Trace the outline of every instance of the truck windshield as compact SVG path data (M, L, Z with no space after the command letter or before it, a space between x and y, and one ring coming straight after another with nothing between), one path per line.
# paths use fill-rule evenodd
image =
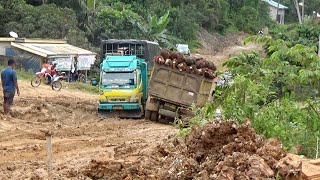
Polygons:
M136 83L136 72L134 71L132 72L103 72L102 79L102 85L115 85L119 86L126 85L135 85Z

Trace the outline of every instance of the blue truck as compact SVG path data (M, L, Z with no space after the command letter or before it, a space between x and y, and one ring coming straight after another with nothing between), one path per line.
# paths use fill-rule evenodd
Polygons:
M143 117L145 110L145 106L148 95L148 76L153 66L153 57L158 53L160 49L158 44L154 42L143 40L124 39L122 40L111 39L111 40L102 41L101 48L100 80L99 88L100 92L98 110L98 115L105 117L136 118Z

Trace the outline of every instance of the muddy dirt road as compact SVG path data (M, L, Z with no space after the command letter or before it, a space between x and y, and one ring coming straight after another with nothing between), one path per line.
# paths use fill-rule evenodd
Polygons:
M45 135L42 131L48 129L54 131L53 140L53 164L52 177L59 179L67 179L78 172L92 160L134 161L139 157L143 156L169 136L176 134L177 130L171 125L160 124L142 120L100 119L96 114L97 96L82 92L63 89L59 92L52 91L49 87L43 85L37 88L32 88L28 82L20 82L21 90L21 96L15 98L15 104L13 108L12 117L5 117L0 114L0 179L47 179L47 172L46 160L47 160ZM0 97L2 100L2 93Z
M162 142L170 136L175 136L178 130L171 125L163 124L142 120L122 120L114 118L108 119L102 119L96 116L97 99L97 95L90 94L74 90L70 90L65 88L58 92L51 90L50 87L42 85L37 88L32 88L29 83L21 81L21 96L15 98L15 104L13 108L12 118L2 116L2 107L0 113L0 179L47 179L47 165L46 142L43 130L52 130L54 134L53 137L53 164L52 177L56 179L84 179L80 177L86 168L91 166L96 162L105 162L101 164L97 163L97 169L89 172L99 172L100 166L107 169L107 175L92 175L92 177L104 177L119 173L114 171L121 168L123 164L139 162L144 158L148 159L145 166L154 167L149 164L151 152ZM214 49L210 48L199 51L200 56L214 62L220 70L223 62L236 53L256 49L255 45L244 46L232 44L230 48L222 47L223 51L216 53ZM214 39L209 38L210 42L215 47ZM236 37L235 44L237 44L240 38ZM0 93L1 100L0 105L2 106L2 93ZM216 42L220 44L219 38ZM113 170L109 170L110 165ZM152 172L148 174L154 174L154 170Z

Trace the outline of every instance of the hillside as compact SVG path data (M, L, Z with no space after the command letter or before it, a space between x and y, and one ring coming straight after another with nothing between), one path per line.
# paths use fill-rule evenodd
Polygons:
M210 1L204 0L197 1L181 0L154 0L132 1L104 0L70 0L60 1L48 0L44 1L40 0L0 0L0 36L8 36L8 31L16 31L21 37L44 38L67 38L71 44L77 45L86 48L98 47L102 39L115 38L133 38L155 40L159 42L162 47L170 48L177 43L187 43L193 48L199 47L198 33L203 29L212 33L217 33L222 34L241 31L254 34L264 27L272 24L268 14L268 7L265 2L258 0L237 1L223 0L214 0Z

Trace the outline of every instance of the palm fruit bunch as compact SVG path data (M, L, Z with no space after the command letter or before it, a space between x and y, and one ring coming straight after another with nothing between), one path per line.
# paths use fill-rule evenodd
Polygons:
M194 57L185 57L183 54L167 50L168 49L162 49L159 53L159 54L154 57L154 62L163 65L170 67L174 69L178 69L180 72L184 71L188 73L195 74L201 76L203 76L210 79L214 79L216 77L215 75L216 67L214 63L206 60L202 58Z

